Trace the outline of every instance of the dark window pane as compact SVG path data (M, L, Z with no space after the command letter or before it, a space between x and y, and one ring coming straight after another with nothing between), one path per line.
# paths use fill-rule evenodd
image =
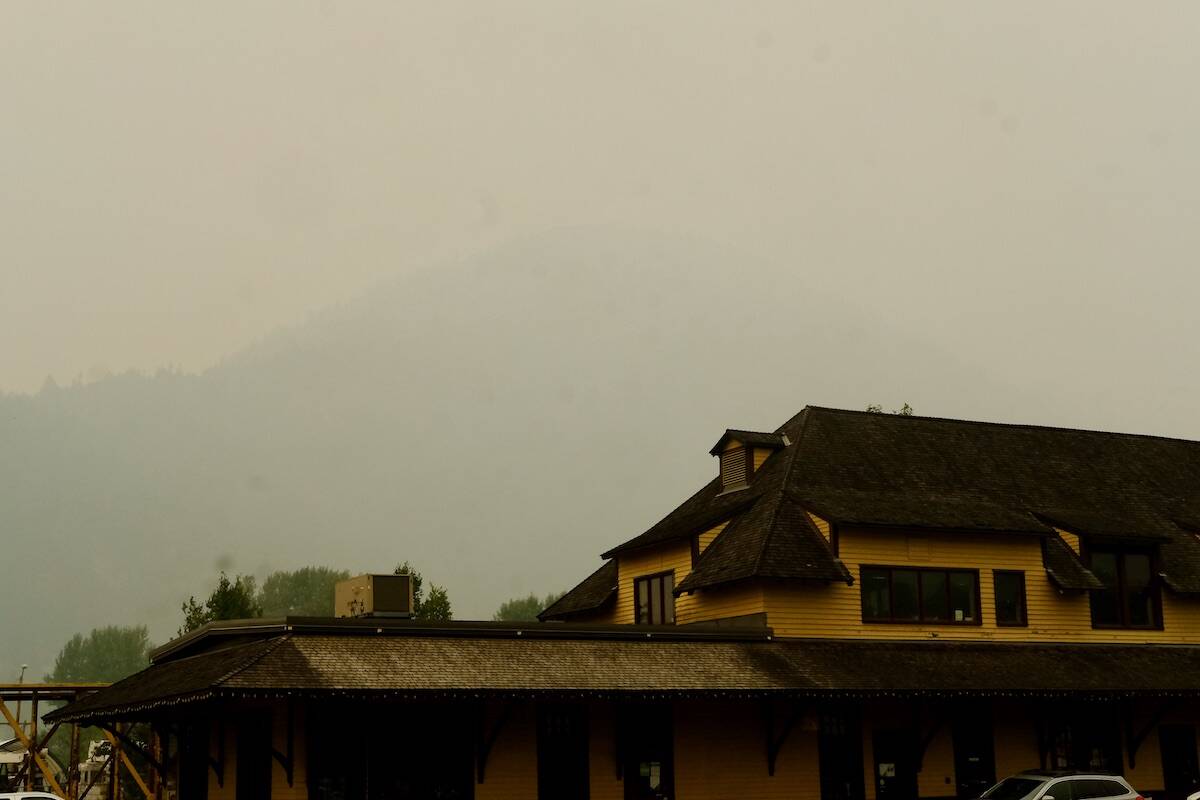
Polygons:
M644 580L636 580L637 604L637 621L641 623L648 623L650 619L649 589L648 582Z
M1078 780L1069 780L1060 781L1052 786L1046 791L1046 795L1053 796L1054 800L1079 800L1080 785Z
M950 604L951 620L958 622L974 622L976 618L976 574L967 572L952 572L950 576Z
M1023 574L1018 572L995 572L994 577L994 585L996 609L996 620L998 624L1018 625L1025 623L1024 604L1024 587Z
M662 577L651 578L649 583L651 615L652 624L663 624Z
M662 586L663 608L662 616L664 624L674 624L674 606L673 583L673 574L668 574L661 577Z
M1091 607L1093 624L1104 625L1119 625L1121 622L1119 593L1115 589L1093 590L1091 596Z
M1124 558L1124 574L1127 603L1127 624L1136 627L1151 627L1155 624L1153 599L1151 587L1152 576L1150 556L1143 554L1126 554Z
M1151 565L1149 556L1142 554L1128 554L1124 556L1125 576L1126 586L1132 589L1141 589L1149 587L1151 580Z
M1108 588L1118 588L1118 574L1117 555L1110 553L1093 552L1091 556L1091 571Z
M897 570L892 573L892 586L893 618L902 621L919 621L918 584L918 573L910 570Z
M864 569L862 573L862 591L863 613L864 619L890 619L891 615L890 602L889 574L886 570Z
M946 621L950 619L947 591L947 574L943 572L924 571L920 573L923 620L929 621Z

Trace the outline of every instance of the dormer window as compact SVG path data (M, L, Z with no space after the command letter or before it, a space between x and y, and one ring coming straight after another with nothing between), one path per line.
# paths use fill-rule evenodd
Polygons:
M734 430L727 430L710 451L710 455L720 457L720 474L723 492L744 488L749 485L755 474L775 451L782 449L789 444L787 437L781 434Z

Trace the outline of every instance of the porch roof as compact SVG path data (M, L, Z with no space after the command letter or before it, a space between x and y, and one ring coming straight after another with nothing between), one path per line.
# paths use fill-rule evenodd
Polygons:
M250 641L218 637L214 648L164 659L139 673L48 715L52 721L91 721L169 714L172 707L226 698L428 699L513 697L755 697L1140 696L1200 696L1200 647L1162 645L1012 644L933 641L773 640L768 633L654 630L538 625L478 628L392 625L335 632L336 626L285 625L285 630Z

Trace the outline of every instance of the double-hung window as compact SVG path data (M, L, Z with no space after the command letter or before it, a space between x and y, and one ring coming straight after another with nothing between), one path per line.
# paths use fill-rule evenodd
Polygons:
M997 626L1026 626L1028 622L1025 592L1025 576L1023 571L997 570L993 572L993 580L995 604L995 618Z
M1103 588L1091 591L1091 613L1093 627L1154 628L1161 627L1159 587L1154 572L1152 555L1147 552L1091 549L1089 553L1091 572L1103 583Z
M862 566L861 571L862 617L865 622L927 623L939 624L979 624L978 595L978 572L973 570L872 566Z
M641 624L674 624L674 617L673 572L666 572L634 579L634 591L636 614L636 623Z

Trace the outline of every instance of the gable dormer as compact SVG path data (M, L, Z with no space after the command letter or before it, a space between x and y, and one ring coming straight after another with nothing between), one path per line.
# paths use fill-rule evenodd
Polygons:
M720 474L723 492L733 491L748 486L753 479L755 473L772 453L785 447L788 443L787 437L781 434L728 429L710 451L711 455L720 457Z

